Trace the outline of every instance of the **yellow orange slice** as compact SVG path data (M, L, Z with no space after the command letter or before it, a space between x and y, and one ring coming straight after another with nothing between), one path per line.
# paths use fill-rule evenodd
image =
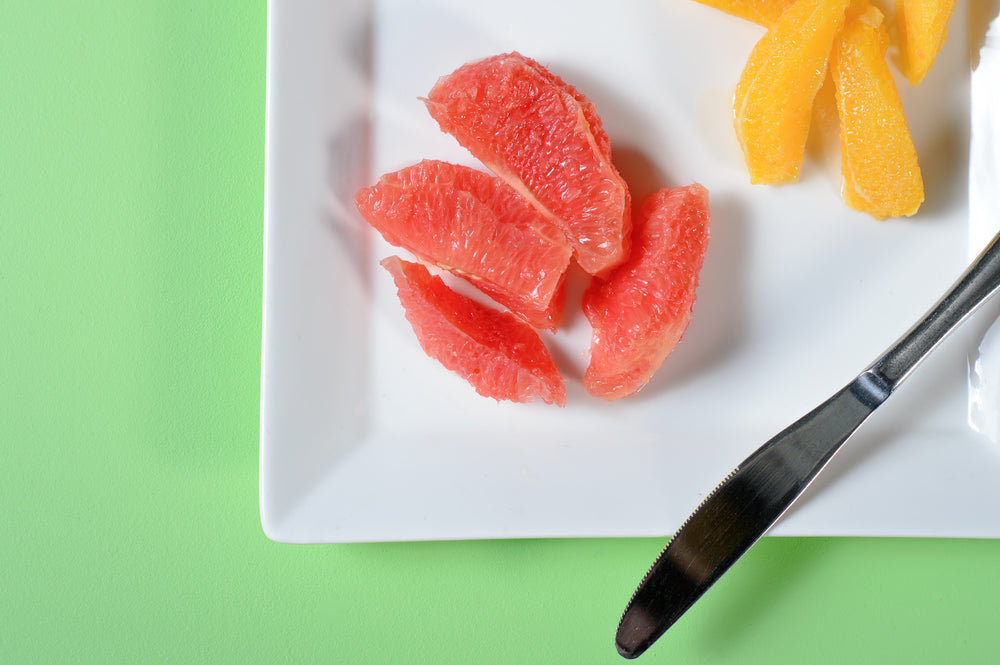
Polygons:
M752 183L761 184L797 181L808 135L813 100L826 75L827 63L834 40L843 25L845 12L850 0L796 0L758 42L749 57L736 89L734 100L735 124L737 137L742 147Z
M955 6L955 0L896 0L896 15L901 69L911 85L919 84L931 68L940 50L947 38L947 26Z
M924 191L917 156L906 122L899 94L885 59L888 37L881 12L869 5L862 13L849 19L835 43L831 56L830 69L834 82L840 123L843 197L847 205L879 218L914 215L923 201Z
M774 24L783 12L792 4L795 0L695 0L707 6L715 8L740 18L768 27Z

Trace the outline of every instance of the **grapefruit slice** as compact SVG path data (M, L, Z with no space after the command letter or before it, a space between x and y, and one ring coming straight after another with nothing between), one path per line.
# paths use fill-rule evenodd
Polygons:
M582 268L592 274L604 274L627 257L631 213L629 189L611 161L610 143L591 101L535 61L513 52L470 63L439 79L424 103L443 131L450 134L486 166L524 196L565 233Z
M645 200L635 219L631 254L626 262L611 273L607 280L595 280L583 295L584 313L592 326L591 357L582 382L589 393L610 401L633 394L647 383L681 338L691 318L698 280L708 242L710 217L707 190L699 184L661 190Z
M734 97L735 124L737 136L743 150L751 181L755 184L770 184L792 182L798 179L809 130L813 101L826 76L828 58L835 38L843 25L845 12L850 0L796 0L776 21L754 47L739 80Z
M566 402L565 387L556 367L539 336L531 327L509 313L489 308L450 289L439 276L431 275L425 266L392 256L380 262L393 277L406 317L413 329L423 350L450 370L465 378L479 394L501 401L531 402L536 394L546 403L564 406Z
M572 251L565 238L514 190L499 179L485 172L440 161L426 160L415 165L383 176L376 185L360 190L355 197L355 203L364 217L390 244L407 249L420 258L462 277L535 327L555 330L561 321L565 290L563 284Z

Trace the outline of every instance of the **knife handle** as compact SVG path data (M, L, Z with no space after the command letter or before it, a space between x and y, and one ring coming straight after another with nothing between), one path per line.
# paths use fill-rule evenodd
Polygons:
M867 369L867 373L884 384L886 390L890 393L941 340L996 291L1000 283L1000 233L989 244L948 292L936 303L934 307L887 351Z

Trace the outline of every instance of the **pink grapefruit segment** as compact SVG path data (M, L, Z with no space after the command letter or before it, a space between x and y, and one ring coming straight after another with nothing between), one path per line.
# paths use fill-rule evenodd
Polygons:
M644 201L635 219L631 254L626 262L611 273L607 280L595 280L582 297L584 311L593 328L590 362L584 375L584 387L592 394L607 400L616 400L634 393L645 385L680 340L691 318L699 275L708 243L710 215L707 190L699 184L661 190Z
M531 327L509 313L489 308L450 289L440 277L433 275L421 264L408 262L393 256L380 262L392 275L405 312L423 350L450 370L465 378L479 394L499 400L530 403L536 394L546 403L564 406L566 402L565 386L552 359L538 335Z
M355 197L356 206L368 222L378 230L389 243L407 249L420 258L462 277L537 328L556 330L561 321L564 298L563 283L572 252L564 237L515 191L499 179L485 172L439 161L425 160L413 166L383 176L376 185L360 190Z
M428 110L441 127L491 170L517 190L562 230L573 247L578 264L591 274L604 274L627 257L631 214L629 189L611 161L610 143L591 101L538 63L515 52L470 63L439 79L425 101Z

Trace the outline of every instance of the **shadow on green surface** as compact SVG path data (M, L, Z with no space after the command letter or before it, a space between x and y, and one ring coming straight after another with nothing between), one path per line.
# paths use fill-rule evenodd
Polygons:
M716 657L737 652L759 623L783 612L791 590L808 577L808 571L816 566L819 560L828 555L831 544L830 539L792 539L767 537L754 546L702 599L702 607L695 606L691 612L697 619L697 631L692 637L699 650Z

